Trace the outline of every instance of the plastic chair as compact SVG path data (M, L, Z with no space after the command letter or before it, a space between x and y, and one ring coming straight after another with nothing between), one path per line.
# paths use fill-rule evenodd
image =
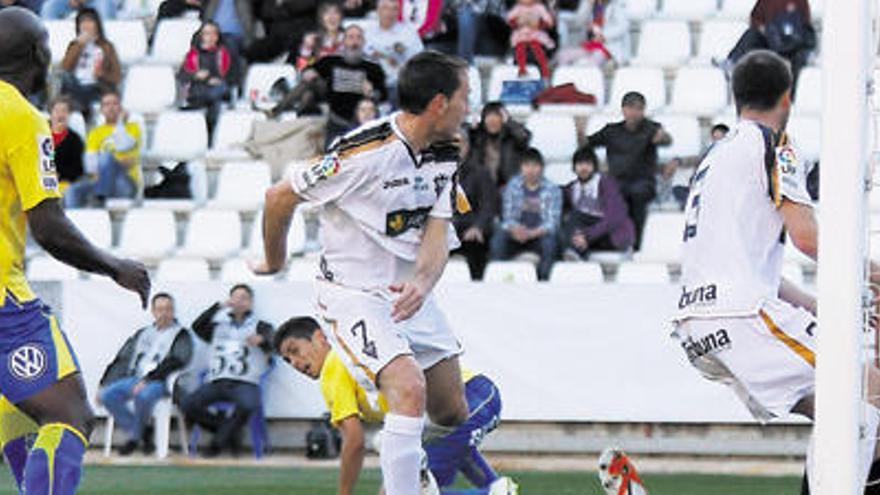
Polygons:
M722 70L707 67L703 68L686 67L679 69L673 87L672 100L669 110L674 113L684 113L704 117L708 117L716 114L728 105L728 85Z
M208 141L208 136L204 113L200 111L164 111L158 115L149 154L152 158L160 160L187 161L195 159L204 155L207 149Z
M716 0L663 0L663 7L658 16L663 18L690 21L698 21L717 14L717 4Z
M175 104L177 87L173 70L170 66L139 65L129 68L123 91L123 107L132 112L157 113L170 107Z
M686 21L651 20L643 23L636 56L632 63L635 66L666 67L679 67L691 57L691 35Z
M121 63L127 65L137 62L145 58L147 53L147 34L143 22L139 20L108 20L103 23L105 33L107 37L113 44Z
M199 28L201 23L198 19L180 18L164 19L157 24L154 36L151 58L154 62L173 66L177 66L182 63L185 56L191 45L193 36Z
M650 113L666 106L666 88L664 76L662 70L658 68L636 67L625 67L617 70L612 83L612 90L607 107L610 112L619 112L623 95L631 91L638 91L646 97L646 110Z

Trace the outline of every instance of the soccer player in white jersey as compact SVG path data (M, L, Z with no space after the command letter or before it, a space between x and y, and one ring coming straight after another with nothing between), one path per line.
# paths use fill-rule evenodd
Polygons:
M687 204L684 234L682 290L678 303L675 335L690 361L707 378L729 385L757 419L763 421L793 413L812 418L814 409L816 300L780 276L786 233L797 248L815 260L817 252L817 226L806 185L807 168L784 130L791 107L791 73L786 61L768 51L755 51L740 61L732 73L732 87L739 117L736 127L712 148L696 170ZM878 387L877 370L870 368L869 385L873 404L865 404L868 432L875 432L880 421L876 400ZM870 433L861 468L866 477L873 457L875 434ZM872 266L872 281L880 281L880 273ZM811 455L808 451L807 474L811 477Z
M317 309L325 323L327 338L358 382L369 390L381 390L389 405L383 424L381 466L387 495L413 495L419 493L420 447L425 412L436 426L450 430L467 419L468 413L458 360L461 347L430 293L445 267L449 250L459 244L450 223L454 209L465 210L468 204L455 182L459 151L454 139L467 112L468 84L467 67L463 60L427 50L409 60L400 71L397 87L401 111L359 128L336 140L325 157L312 163L291 166L285 179L267 190L263 219L265 259L252 267L256 273L274 273L282 268L286 260L286 238L294 208L304 200L321 207L321 273L316 283Z

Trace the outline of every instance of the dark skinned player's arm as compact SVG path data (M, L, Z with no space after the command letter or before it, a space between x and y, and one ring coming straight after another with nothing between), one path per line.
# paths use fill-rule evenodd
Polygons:
M141 299L142 307L146 307L150 289L150 281L145 267L140 263L115 257L97 248L88 241L65 215L58 199L52 198L44 200L26 212L28 225L35 241L53 257L67 264L84 271L108 276L121 286L138 294Z

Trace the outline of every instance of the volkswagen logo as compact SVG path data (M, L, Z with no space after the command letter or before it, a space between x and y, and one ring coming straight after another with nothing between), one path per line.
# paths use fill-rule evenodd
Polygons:
M23 380L33 380L40 377L46 371L47 361L46 352L38 345L27 344L17 348L9 355L8 362L9 371L17 378Z

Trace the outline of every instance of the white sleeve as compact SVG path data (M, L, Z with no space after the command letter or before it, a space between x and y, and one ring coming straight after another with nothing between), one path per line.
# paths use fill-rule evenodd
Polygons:
M362 159L358 156L342 160L335 151L316 160L296 162L290 165L287 172L287 177L291 184L293 191L302 198L313 203L317 206L332 202L340 199L350 192L360 187L369 179L371 168L369 160Z
M798 148L789 140L776 148L775 173L777 180L776 185L779 197L787 199L794 202L811 206L812 201L807 189L807 177L809 172L807 164L801 157Z

